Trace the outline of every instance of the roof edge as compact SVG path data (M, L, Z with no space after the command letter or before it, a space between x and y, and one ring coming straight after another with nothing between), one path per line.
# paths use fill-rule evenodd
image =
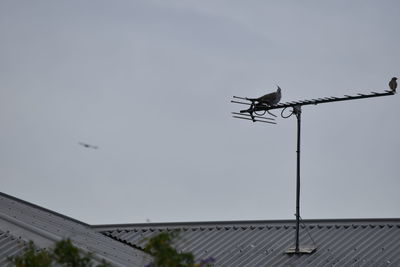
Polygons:
M98 231L103 231L119 229L140 228L147 228L154 227L152 228L163 227L161 228L169 227L173 228L182 227L216 226L221 225L263 225L286 224L295 224L297 220L239 220L235 221L209 221L175 222L140 223L114 224L108 224L90 225L90 227ZM303 219L302 222L309 224L345 224L364 223L373 224L392 223L396 223L400 224L400 218L343 218L341 219Z
M85 226L91 227L90 225L86 223L73 218L62 214L51 210L32 203L13 196L7 194L2 192L0 192L0 197L4 197L31 207L50 213L68 220L73 221L77 223L81 224Z

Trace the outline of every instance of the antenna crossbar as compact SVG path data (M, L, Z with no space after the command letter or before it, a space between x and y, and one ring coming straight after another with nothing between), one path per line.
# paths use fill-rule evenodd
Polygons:
M241 110L240 113L247 113L259 111L266 111L275 109L279 109L298 106L311 105L316 105L326 103L344 101L362 99L368 98L385 96L394 95L396 92L387 90L382 93L372 92L369 94L358 94L353 96L349 95L344 95L344 97L327 97L315 99L298 101L294 101L282 103L272 106L268 106L264 104L257 104L255 105L251 103L246 103L232 100L231 102L234 103L244 104L251 105L250 109L245 110ZM233 97L236 98L246 100L246 98Z

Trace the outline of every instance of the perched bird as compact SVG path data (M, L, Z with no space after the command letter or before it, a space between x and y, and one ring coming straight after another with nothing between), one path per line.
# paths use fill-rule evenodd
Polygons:
M251 104L249 109L245 111L241 111L241 113L244 112L249 112L251 118L255 123L255 117L254 119L253 113L254 113L259 116L262 116L267 112L272 116L276 117L277 116L269 112L271 111L265 110L264 114L257 114L256 110L257 111L260 110L264 110L266 104L268 106L273 106L279 103L281 99L281 89L277 84L277 88L276 92L273 92L262 96L258 98L245 98L246 100L251 101Z
M397 77L393 77L390 81L389 83L389 87L392 91L396 92L397 84L396 79L397 81Z
M98 146L91 145L86 143L80 142L78 144L86 148L97 149L98 149Z
M265 104L269 106L272 106L278 104L281 99L281 88L278 86L277 86L278 88L276 92L270 93L255 99L254 100L259 102L259 104Z

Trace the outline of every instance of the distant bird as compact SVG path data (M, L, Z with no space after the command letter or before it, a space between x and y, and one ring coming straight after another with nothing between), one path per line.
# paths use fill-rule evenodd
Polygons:
M98 149L98 146L91 145L86 143L80 142L78 144L86 148L97 149Z
M394 92L396 92L397 84L396 79L397 81L397 77L393 77L390 81L389 84L389 88Z
M281 99L281 88L277 85L278 88L276 92L270 93L255 99L252 99L259 102L259 104L265 104L269 106L271 106L275 105L279 103Z

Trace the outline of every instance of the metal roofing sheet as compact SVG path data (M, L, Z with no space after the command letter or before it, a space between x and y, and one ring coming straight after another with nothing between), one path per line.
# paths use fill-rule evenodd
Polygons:
M27 246L27 242L26 242L20 238L17 238L6 232L0 230L0 266L6 266L11 265L9 258L17 255L23 251Z
M180 231L179 238L174 242L178 250L193 252L197 259L212 257L216 260L216 266L400 266L400 219L345 219L343 220L304 220L305 224L300 229L300 245L316 246L317 250L311 254L286 254L286 250L294 245L295 221L290 220L284 221L252 221L228 222L136 224L128 225L113 225L91 226L96 230L119 241L126 242L136 246L143 247L147 238L155 235L161 231L171 231L175 229Z
M45 248L51 246L57 241L67 238L71 239L72 243L84 250L92 252L95 260L100 261L104 259L116 266L143 266L152 260L149 255L138 249L105 236L95 231L88 225L68 217L21 200L0 192L0 229L3 233L10 232L6 235L12 236L27 241L32 240L39 247ZM19 248L13 243L12 238L3 246L0 245L0 261L4 260L13 253L17 253Z

